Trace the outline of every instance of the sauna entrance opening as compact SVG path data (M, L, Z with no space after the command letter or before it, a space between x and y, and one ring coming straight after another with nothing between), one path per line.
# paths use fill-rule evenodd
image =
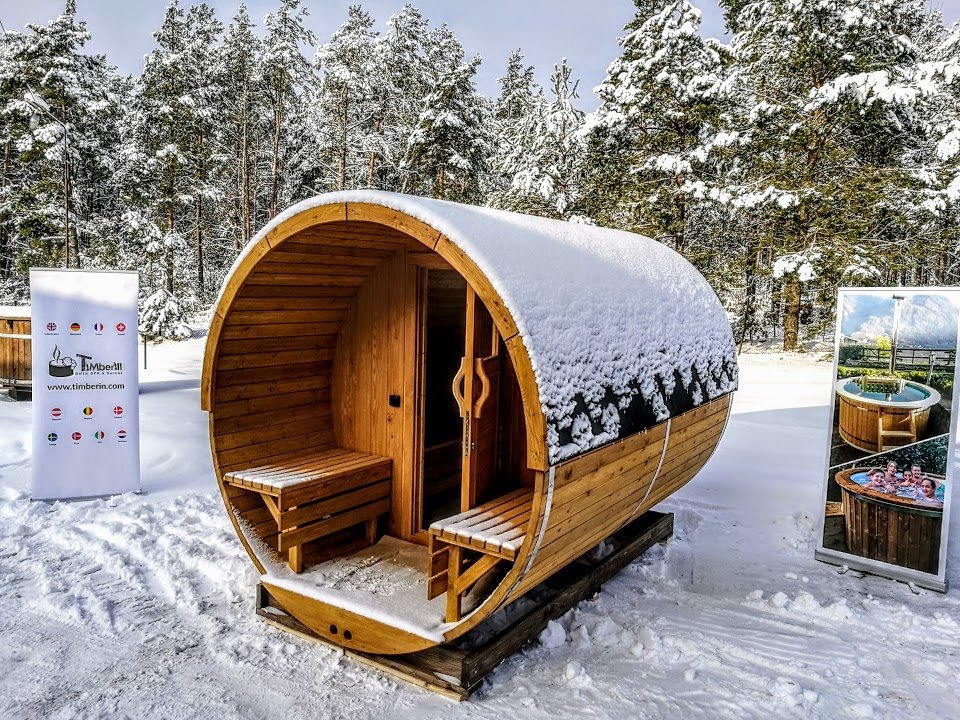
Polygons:
M525 486L533 487L533 474L526 465L525 427L520 389L504 341L484 304L459 273L450 269L421 268L418 279L419 364L418 369L418 466L416 470L413 530L421 536L434 522L446 519Z
M421 312L422 459L421 491L422 505L420 529L426 529L433 521L458 513L460 505L461 481L463 464L461 419L459 406L452 390L462 362L465 339L467 284L461 275L454 270L428 269L422 272Z

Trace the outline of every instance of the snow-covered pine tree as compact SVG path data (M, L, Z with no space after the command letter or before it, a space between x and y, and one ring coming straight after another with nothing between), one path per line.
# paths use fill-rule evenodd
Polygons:
M118 138L116 121L122 84L103 56L83 54L83 47L91 37L84 22L77 19L75 0L67 0L63 13L45 25L28 25L28 34L7 34L4 39L2 75L3 95L0 101L4 141L2 214L7 216L3 238L21 266L63 264L69 253L69 266L79 268L91 225L102 226L100 219L115 211L117 192L113 179L112 164Z
M376 162L370 152L375 152L371 138L382 131L386 100L390 93L386 71L371 16L359 6L350 6L346 20L327 42L318 48L315 61L318 70L323 72L315 108L320 118L326 171L321 182L324 187L341 190L372 185Z
M515 146L513 154L503 163L512 179L505 204L529 213L567 219L579 215L578 205L584 148L583 133L585 113L574 106L574 101L577 97L577 82L571 82L571 69L565 58L553 70L550 81L552 100L535 113L526 125L526 137Z
M192 107L189 114L191 141L189 148L186 192L191 198L191 215L184 234L192 239L197 296L209 300L205 272L205 241L217 216L214 206L222 196L218 183L225 166L218 148L218 132L223 120L217 112L222 105L219 97L223 91L223 70L221 49L218 42L224 26L216 18L211 7L202 3L189 8L186 17L186 37L182 64Z
M304 87L314 83L313 68L301 51L301 46L314 47L315 35L304 25L309 12L302 0L280 0L280 8L264 17L265 36L263 42L262 77L270 108L269 178L267 196L267 215L270 219L300 190L301 180L290 154L297 148L290 136L304 131L302 120L307 114L304 98Z
M892 197L901 194L905 181L898 165L903 139L900 129L919 97L909 81L918 56L912 39L924 16L923 0L825 0L813 3L776 0L723 2L730 26L738 29L730 44L734 66L729 89L737 108L726 117L725 144L735 145L741 172L716 194L740 208L761 209L758 232L762 246L769 248L774 261L774 274L782 284L784 350L798 349L803 285L814 278L833 284L849 270L859 272L881 263L877 251L882 245Z
M129 118L132 127L125 155L129 164L127 189L129 208L124 216L131 258L138 266L147 261L141 269L141 282L144 292L148 295L163 287L168 294L181 298L191 294L188 270L192 263L184 234L192 201L188 189L192 183L191 162L195 140L191 131L196 103L186 55L190 33L185 13L177 0L172 0L167 6L161 26L154 35L156 46L146 57L144 70L137 84Z
M490 161L490 171L487 175L485 193L491 206L507 209L519 209L516 204L521 198L511 192L514 178L514 164L529 151L534 139L533 128L538 119L544 115L544 102L542 88L535 82L533 66L526 65L520 49L512 52L508 59L504 75L497 80L502 90L493 103L491 121L493 130L491 141L493 149Z
M178 299L171 293L164 288L159 288L141 302L139 310L139 323L138 328L139 334L148 340L157 340L168 339L181 340L191 337L192 333L188 325L184 322L185 310Z
M221 89L218 114L222 121L220 129L220 151L229 158L229 183L222 188L225 203L224 217L229 219L226 225L226 236L232 238L234 254L246 245L252 237L255 222L253 177L256 169L256 150L261 127L257 119L263 115L265 100L261 80L261 42L254 32L254 27L245 5L241 4L226 32L221 51ZM225 257L221 265L228 264Z
M703 137L718 114L718 97L721 84L722 48L714 41L700 35L701 12L687 0L634 0L637 10L619 41L624 52L610 65L603 83L595 89L601 101L591 126L586 203L593 215L604 222L634 227L685 252L687 248L691 207L697 200L693 196L709 177ZM611 174L610 163L616 163L620 168Z
M408 180L409 170L404 163L409 141L418 123L423 101L430 90L431 79L427 71L425 52L425 41L428 36L429 24L420 11L408 3L397 13L388 18L386 32L378 38L377 52L387 74L385 84L378 89L382 99L383 118L379 132L371 137L371 161L375 164L372 186L399 192Z
M466 62L463 47L445 24L429 32L426 38L425 66L429 84L429 92L423 100L415 128L408 139L404 165L409 174L405 177L403 191L429 194L439 198L465 201L478 200L480 195L479 181L485 171L490 148L485 121L486 110L483 99L475 92L474 77L481 60L478 55Z

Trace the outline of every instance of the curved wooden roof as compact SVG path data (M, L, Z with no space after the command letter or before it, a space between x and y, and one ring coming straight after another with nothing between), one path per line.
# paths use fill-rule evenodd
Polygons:
M475 287L513 351L530 357L527 365L535 377L540 406L536 425L546 436L546 456L539 465L551 465L645 429L734 390L737 382L735 347L727 317L707 281L683 258L657 241L631 233L413 196L366 190L324 194L294 205L264 227L237 259L226 280L211 330L211 341L238 285L245 283L271 248L306 228L332 222L376 222L412 236L443 255ZM203 389L203 405L209 408L209 387Z

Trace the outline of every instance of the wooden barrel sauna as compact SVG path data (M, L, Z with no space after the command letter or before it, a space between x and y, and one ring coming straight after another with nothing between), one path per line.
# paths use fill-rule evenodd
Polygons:
M848 551L852 554L934 574L939 572L940 546L943 512L942 508L863 486L851 479L854 474L870 472L876 468L859 468L845 469L834 476L841 490ZM926 477L933 479L938 485L944 482L944 476L926 473Z
M863 376L838 380L835 387L838 405L838 428L841 438L850 445L865 452L877 453L924 439L931 408L941 401L940 393L933 388L923 384L896 378L877 378ZM919 395L916 400L896 401L897 390L904 388Z
M712 456L725 426L738 373L730 325L714 292L690 264L661 244L635 234L372 190L326 194L301 203L274 218L244 249L225 281L213 315L204 359L201 398L209 417L211 451L223 499L238 533L272 598L315 633L345 647L382 654L413 652L457 638L564 567L688 482Z
M18 388L29 388L32 382L31 337L31 319L29 306L0 306L0 386Z

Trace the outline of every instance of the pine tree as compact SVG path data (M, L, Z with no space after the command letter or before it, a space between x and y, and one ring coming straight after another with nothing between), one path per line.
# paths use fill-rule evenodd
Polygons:
M536 139L534 135L534 125L545 114L543 91L535 81L533 66L526 65L520 50L516 50L509 56L504 76L498 79L501 90L492 107L492 140L493 148L486 182L485 193L492 206L507 209L520 209L520 199L512 190L516 161L528 153Z
M555 66L551 78L552 101L529 119L525 140L518 144L505 164L512 179L507 195L514 198L514 208L537 214L569 219L574 216L579 198L582 165L584 112L573 106L577 96L577 82L571 82L571 69L564 58L560 64Z
M4 244L10 247L18 235L21 267L64 263L71 267L80 267L83 247L81 237L115 200L110 181L110 154L115 151L116 91L122 86L103 57L83 54L83 47L91 37L84 22L77 20L74 0L67 0L63 13L46 25L28 25L29 32L22 36L6 35L4 42L3 94L4 160Z
M221 52L222 64L220 103L218 113L223 122L220 135L221 151L230 158L230 183L222 190L227 203L224 214L229 220L226 226L228 235L234 238L234 252L246 246L252 237L255 219L253 176L255 172L259 126L258 119L261 115L266 101L261 82L261 43L254 33L254 25L250 19L245 5L241 4L225 35Z
M735 66L729 88L738 106L727 118L725 137L735 143L741 174L721 193L739 208L761 210L760 240L775 256L774 275L782 284L784 350L797 349L804 284L814 279L833 284L847 271L877 266L876 248L882 245L885 222L905 181L896 168L903 139L899 131L917 96L908 88L911 69L917 62L916 49L910 38L922 22L923 4L917 0L864 0L853 6L846 0L796 4L779 0L757 0L727 5L729 24L739 30L730 44Z
M302 0L281 0L281 5L275 12L267 14L264 19L265 33L263 44L262 75L271 111L271 130L269 184L267 212L269 218L274 217L290 195L299 189L300 179L292 176L293 168L284 164L284 159L293 146L289 138L295 132L299 119L307 115L303 100L303 87L313 82L313 69L301 52L300 45L314 47L315 35L304 26L309 13Z
M323 71L316 110L323 120L324 129L323 140L331 158L330 177L324 184L338 190L372 185L376 160L371 158L371 152L375 152L370 137L381 132L385 105L384 96L390 93L371 16L359 6L350 6L346 20L327 43L318 48L315 65Z
M404 191L417 191L431 194L439 198L466 201L479 198L479 185L490 151L490 146L485 129L485 110L483 101L476 93L473 79L481 61L479 55L466 62L462 46L446 25L431 31L427 37L425 59L430 89L429 93L423 100L416 125L408 140L404 166L410 174L405 180Z
M609 66L604 82L596 89L601 101L591 133L589 160L589 206L598 219L631 224L682 252L686 249L692 194L703 185L708 173L704 143L705 133L717 115L722 52L717 43L700 37L700 12L687 0L635 0L637 11L619 41L624 53ZM608 167L614 157L623 169L610 178Z

